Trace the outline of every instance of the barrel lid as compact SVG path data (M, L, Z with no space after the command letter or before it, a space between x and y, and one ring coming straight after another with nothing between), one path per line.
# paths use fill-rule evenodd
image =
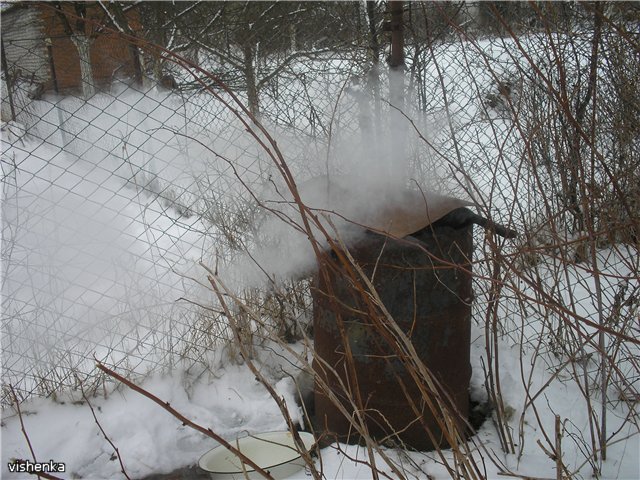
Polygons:
M401 238L419 231L440 219L452 211L462 207L476 205L472 202L444 195L422 188L416 184L414 189L392 183L367 182L353 175L338 176L332 177L323 175L315 177L300 184L298 188L302 201L309 207L322 215L328 216L340 232L349 227L363 228Z

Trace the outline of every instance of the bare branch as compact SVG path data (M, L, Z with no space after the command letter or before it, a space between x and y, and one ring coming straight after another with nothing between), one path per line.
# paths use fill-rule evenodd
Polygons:
M187 426L215 440L240 459L245 464L249 466L265 478L269 479L273 478L267 472L221 436L217 434L210 428L206 428L192 421L177 411L167 402L163 401L156 396L105 366L96 359L96 367L109 376L115 379L154 402L180 421L183 425Z

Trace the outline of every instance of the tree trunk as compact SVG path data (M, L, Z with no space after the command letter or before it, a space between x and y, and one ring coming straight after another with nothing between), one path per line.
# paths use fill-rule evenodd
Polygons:
M298 47L297 46L297 33L295 24L291 23L289 30L290 40L290 48L291 52L296 52Z
M70 37L77 49L80 61L81 78L83 95L85 99L88 99L95 94L95 83L93 75L90 57L90 50L93 40L85 35L76 33Z
M250 43L245 43L243 46L244 73L247 91L248 103L248 107L251 113L255 116L259 116L259 101L254 62L254 49Z

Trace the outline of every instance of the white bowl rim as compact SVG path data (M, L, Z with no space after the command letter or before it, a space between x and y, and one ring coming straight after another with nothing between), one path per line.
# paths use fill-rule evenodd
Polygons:
M200 458L198 462L198 466L207 473L214 474L220 474L231 475L255 472L256 470L252 467L246 464L246 469L242 469L233 471L227 470L228 471L211 470L202 466L202 460L212 452L220 449L229 451L224 445L220 444L204 453ZM261 432L253 434L248 433L242 437L238 437L235 441L240 441L247 438L252 438L261 440L261 436L277 434L282 435L293 435L290 430ZM272 469L292 462L302 457L302 454L294 448L286 447L292 450L292 453L297 453L291 458L282 462L262 467L265 470ZM306 447L305 438L313 441L309 444L308 451L312 449L316 443L315 437L310 432L302 431L297 431ZM273 445L284 446L278 444L271 440ZM231 441L228 442L235 447Z

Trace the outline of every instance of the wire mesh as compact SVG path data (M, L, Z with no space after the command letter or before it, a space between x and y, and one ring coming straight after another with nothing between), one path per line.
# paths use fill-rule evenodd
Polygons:
M245 238L256 208L247 198L246 185L258 191L272 173L265 156L225 104L193 80L194 70L167 65L165 74L154 77L154 52L137 50L134 43L113 29L91 38L91 79L83 78L80 56L53 8L34 6L7 8L2 14L16 26L3 31L3 58L3 138L3 320L2 324L3 384L11 384L23 399L33 395L54 395L73 388L94 371L94 358L141 376L172 369L177 364L207 366L221 340L229 339L224 322L210 310L211 293L200 284L204 277L198 263L214 264L216 255L228 262ZM324 60L285 69L262 88L261 101L268 121L287 138L291 160L305 165L305 148L329 120L336 89L326 78L354 68L351 59L327 55ZM132 51L148 66L143 79L136 79ZM325 98L308 97L309 88L325 88ZM72 28L79 11L63 10ZM91 36L103 27L95 22L84 29ZM291 100L306 91L309 101L303 105ZM225 65L232 78L241 76L235 67ZM12 402L4 390L2 404ZM236 93L245 95L246 88L240 84ZM213 58L207 68L219 67ZM88 17L96 18L97 12L90 9Z
M568 104L559 94L549 42L566 40L548 32L572 17L562 10L528 11L494 32L483 7L411 3L407 10L406 104L400 118L390 105L384 5L376 4L373 18L360 3L247 4L207 2L142 4L140 12L128 5L97 6L87 14L34 4L2 11L18 28L3 30L2 138L3 233L2 340L3 383L13 385L22 398L70 390L91 375L97 389L105 381L94 373L94 359L141 377L177 367L210 369L230 336L199 264L228 266L261 234L261 210L254 199L284 186L266 150L247 132L246 113L233 106L236 95L273 135L298 181L323 173L359 173L375 168L373 157L404 158L408 176L427 186L474 198L484 215L528 233L516 246L496 245L477 232L475 321L483 323L495 283L487 282L497 258L512 266L498 279L510 287L501 292L497 331L534 347L546 333L552 340L534 348L572 355L593 355L595 349L576 348L564 309L597 323L590 313L603 304L622 332L637 327L637 263L631 250L610 253L626 275L596 269L605 283L599 304L578 257L586 227L572 228L571 175L565 176L567 139L544 129ZM617 101L637 95L627 84L638 64L625 55L637 50L637 18L605 17L630 27L622 38L609 31L607 67L617 72L619 84L605 83L610 71L600 70L602 94ZM613 175L637 203L632 177L637 174L636 103L623 101L629 111L605 132L628 131L609 153L608 140L580 147L587 157L595 150L625 158ZM576 29L565 66L577 77L574 95L587 93L585 66L591 47L591 30ZM612 196L604 168L582 182L584 199L589 192ZM632 390L637 389L638 369L632 348L613 340L610 349L622 349ZM84 70L80 47L69 38L73 33L95 39L90 47L91 78ZM598 246L612 246L603 240L610 230L594 216ZM522 319L540 318L545 331L527 331ZM482 9L479 27L469 24L472 7ZM389 150L385 144L391 131L403 139ZM514 25L528 29L525 37L507 36ZM222 89L206 72L221 78L230 89ZM614 111L613 102L603 102L598 112ZM70 31L66 31L60 15L68 17ZM4 390L2 404L11 402ZM85 19L80 32L76 19Z

